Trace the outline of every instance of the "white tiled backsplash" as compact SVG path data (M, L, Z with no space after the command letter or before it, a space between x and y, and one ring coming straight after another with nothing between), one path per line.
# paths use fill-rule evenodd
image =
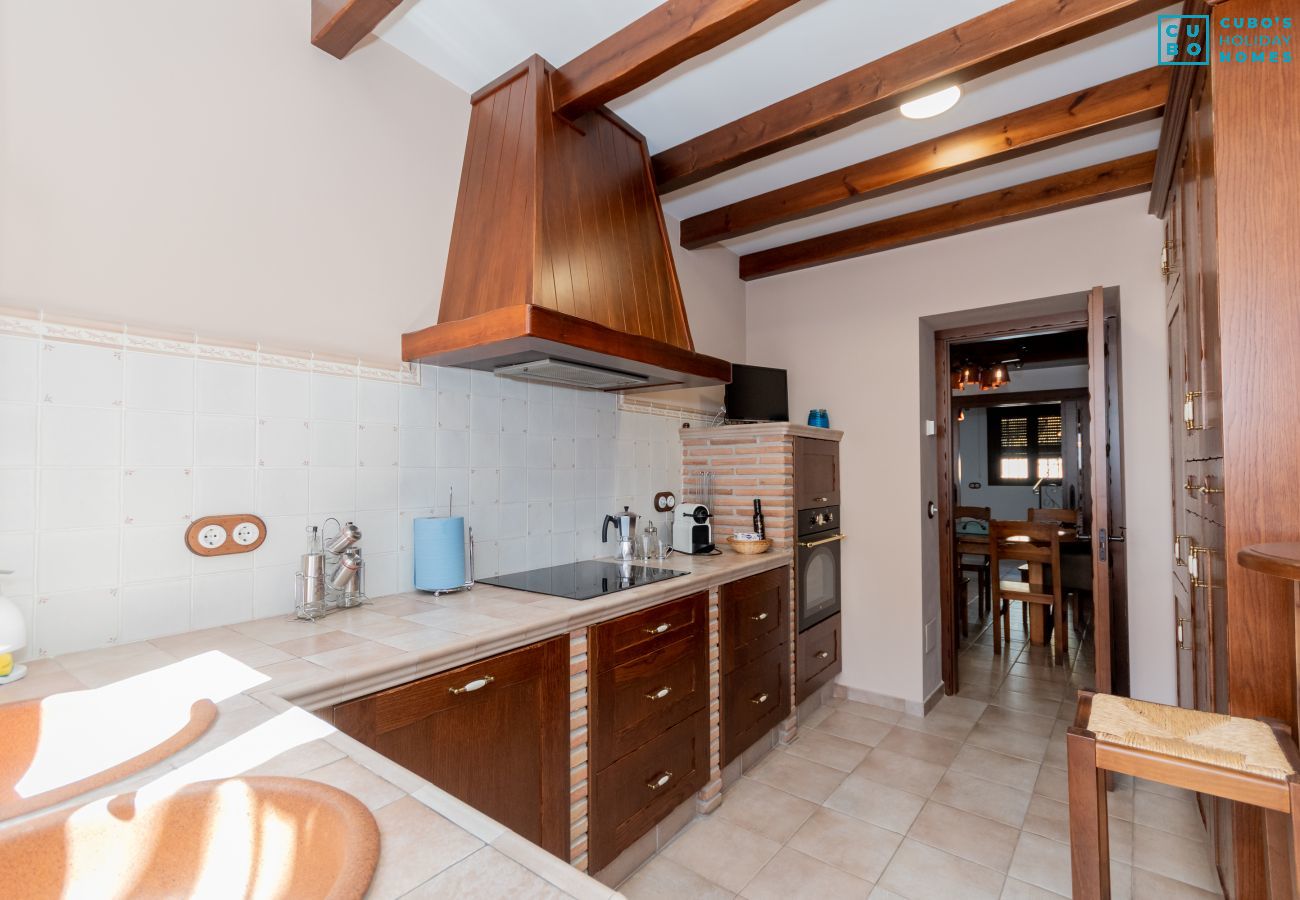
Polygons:
M306 526L332 516L356 521L363 531L368 593L375 596L412 588L411 534L414 517L446 513L449 490L476 533L476 573L481 576L606 555L599 533L603 515L627 505L644 513L657 490L681 491L678 418L621 409L616 396L526 384L466 370L422 367L418 384L366 377L355 365L348 376L321 373L304 359L297 369L242 362L146 351L0 333L0 568L17 570L0 584L26 613L30 628L27 656L62 653L291 612L293 584ZM252 511L267 520L268 540L254 553L208 558L193 557L182 541L187 525L195 517Z

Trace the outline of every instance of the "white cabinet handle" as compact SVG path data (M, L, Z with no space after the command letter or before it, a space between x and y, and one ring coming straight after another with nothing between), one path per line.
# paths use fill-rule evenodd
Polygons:
M658 700L667 697L671 692L671 687L665 686L658 690L645 695L646 699L651 700Z
M449 689L450 694L460 694L477 691L494 681L494 677L489 675L471 681L459 688L454 687Z
M750 616L751 620L758 621L765 621L768 617L768 613L764 612L757 615Z
M661 634L667 631L670 627L669 623L662 623L657 626L645 629L645 633L654 635L657 634Z
M815 659L824 659L829 658L830 652L826 650L821 650L823 651L818 651L815 655Z
M664 772L648 781L646 785L651 791L656 790L666 785L671 780L672 774L669 770Z
M769 695L765 692L751 699L751 703L758 705L765 703L768 699Z

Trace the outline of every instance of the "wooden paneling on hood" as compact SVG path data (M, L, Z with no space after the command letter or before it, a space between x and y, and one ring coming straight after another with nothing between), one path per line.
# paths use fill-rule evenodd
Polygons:
M718 384L730 381L730 362L695 353L643 136L602 106L569 122L551 112L550 66L536 55L475 94L437 326L403 335L403 359L488 370L547 357L646 377L637 389Z

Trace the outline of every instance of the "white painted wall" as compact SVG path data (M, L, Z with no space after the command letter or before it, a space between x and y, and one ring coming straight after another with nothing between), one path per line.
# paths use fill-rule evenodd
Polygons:
M1171 541L1163 289L1156 263L1162 238L1160 222L1146 213L1146 197L1133 197L749 283L746 356L756 363L789 367L792 418L815 406L828 408L833 428L843 428L843 523L850 540L845 545L845 666L842 681L849 686L918 702L939 683L939 653L923 653L923 624L937 616L937 527L923 509L935 492L934 439L923 436L923 418L933 415L932 332L924 317L1084 291L1096 284L1118 286L1121 292L1126 480L1128 514L1132 683L1135 696L1168 701L1175 697L1167 548Z
M341 62L310 45L308 0L229 0L216 7L169 0L136 0L127 14L97 0L0 1L0 262L0 305L223 339L380 362L397 361L401 333L436 322L470 108L467 94L383 41L366 41ZM744 284L736 278L737 256L719 248L676 255L697 350L738 362L744 358ZM686 405L717 407L721 390L669 398Z

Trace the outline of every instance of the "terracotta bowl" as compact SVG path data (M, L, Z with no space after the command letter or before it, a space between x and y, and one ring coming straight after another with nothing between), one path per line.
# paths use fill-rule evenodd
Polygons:
M99 898L154 897L362 898L378 861L379 833L374 817L359 800L331 786L303 779L252 776L191 784L153 797L149 788L34 818L0 830L0 882L8 896L25 898L94 897Z
M76 719L70 731L66 722L50 721L58 716L51 710L55 697L0 705L0 735L4 736L0 754L0 820L42 809L144 770L183 749L205 733L217 716L217 706L206 698L192 703L186 722L183 707L178 710L179 727L172 733L143 734L143 741L132 741L124 728L108 735L99 732L84 719ZM92 740L101 758L84 751ZM62 712L63 720L76 718L75 708ZM77 692L93 705L89 692ZM64 701L74 696L70 694L57 698ZM64 735L61 740L51 737L55 733Z

